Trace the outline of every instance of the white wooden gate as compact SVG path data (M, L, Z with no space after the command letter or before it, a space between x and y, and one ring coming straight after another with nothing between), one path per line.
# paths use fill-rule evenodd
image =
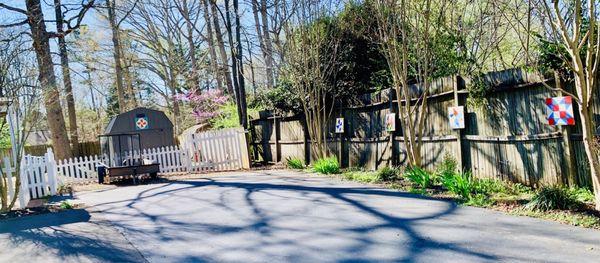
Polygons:
M234 170L244 168L249 168L249 164L248 149L246 144L245 131L241 128L227 129L197 133L188 135L184 142L184 148L187 152L190 160L189 166L190 172L215 171L221 171Z

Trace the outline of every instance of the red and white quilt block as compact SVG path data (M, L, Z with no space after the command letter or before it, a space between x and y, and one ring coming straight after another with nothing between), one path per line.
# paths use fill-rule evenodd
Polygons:
M564 125L575 125L574 113L573 112L572 98L569 96L565 96L563 97L555 97L546 99L547 111L547 116L548 124L553 126Z

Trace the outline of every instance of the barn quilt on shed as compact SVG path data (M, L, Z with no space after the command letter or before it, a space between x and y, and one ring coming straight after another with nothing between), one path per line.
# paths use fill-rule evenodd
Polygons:
M573 110L572 99L570 96L565 96L563 97L555 97L546 99L547 111L547 119L549 125L574 125L575 123Z

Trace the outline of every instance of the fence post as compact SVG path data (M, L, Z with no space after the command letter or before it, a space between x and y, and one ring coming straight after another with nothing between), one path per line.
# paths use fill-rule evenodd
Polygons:
M249 132L245 131L243 128L239 128L237 132L238 138L239 139L240 155L242 167L240 168L246 169L250 169L251 167L250 160L249 145L248 140L249 136Z
M464 129L456 129L455 134L457 143L455 155L458 166L459 171L464 172L466 164L465 162L466 158L463 158L463 141ZM459 90L459 81L460 76L456 75L452 79L454 98L454 106L458 107L459 106L463 106L464 112L464 117L466 123L467 110L466 105L460 97L458 92Z
M391 157L391 161L389 164L392 166L398 166L399 164L399 155L397 147L395 147L395 139L396 131L391 131L393 132L389 132L389 141ZM394 119L398 120L399 117L395 108L396 103L394 103L394 98L395 92L394 92L393 88L388 89L388 95L389 109L390 113L394 113L395 115Z
M51 148L47 148L47 152L45 155L46 162L46 166L48 177L48 182L50 185L50 190L52 195L56 195L57 193L57 186L58 182L57 177L58 176L57 171L57 167L53 152Z
M280 145L279 139L280 141L280 122L277 116L274 116L274 120L275 140L275 155L274 159L275 163L279 163L281 160L280 161L281 156Z
M26 207L30 199L29 196L30 195L29 190L29 182L28 177L25 173L25 171L24 167L26 167L27 163L25 156L23 154L20 163L19 161L20 167L15 167L15 169L19 169L19 175L21 184L21 188L19 192L19 198L20 208L23 209Z
M12 173L14 172L14 168L12 167L11 162L9 157L4 157L4 167L3 172L4 172L7 179L7 183L8 193L9 200L13 198L15 193L15 185L13 185Z
M305 116L304 118L303 116L300 120L302 124L303 128L304 149L304 154L305 164L308 165L310 164L311 158L311 145L309 141L308 125L307 125Z
M566 125L568 126L559 126L561 131L564 148L564 156L563 160L565 161L566 169L566 178L563 177L562 183L566 183L568 186L573 187L577 186L578 182L577 177L577 170L575 166L576 161L575 157L575 153L573 145L571 141L571 136L573 132L573 127ZM564 88L560 77L555 71L555 81L557 88L562 89ZM566 95L561 92L560 96Z

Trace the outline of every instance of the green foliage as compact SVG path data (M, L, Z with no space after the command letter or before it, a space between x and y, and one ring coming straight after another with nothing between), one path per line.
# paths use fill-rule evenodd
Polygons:
M571 193L568 189L560 187L542 187L539 191L535 193L533 197L529 203L527 203L525 207L530 210L542 211L557 210L565 210L581 208L582 204L573 193Z
M304 166L304 162L302 159L295 157L288 157L286 160L286 165L288 168L295 169L304 169L305 165Z
M398 168L385 166L377 171L377 177L379 181L389 182L392 181L397 180L400 173L400 172Z
M476 108L487 108L489 104L487 97L488 97L491 87L492 86L483 79L483 73L477 72L470 75L471 82L466 86L468 93L468 97L467 102L469 106Z
M409 169L404 173L404 177L410 181L413 184L421 189L424 189L432 187L438 180L437 176L423 169L418 167L414 167L414 168Z
M60 203L60 208L64 210L68 210L73 209L73 207L68 201L64 201Z
M219 129L239 127L240 126L239 121L239 117L237 111L237 107L235 103L231 102L222 106L217 110L221 113L215 117L211 118L209 121L213 129ZM254 108L248 108L248 115L257 115L259 110L260 109Z
M261 90L257 93L255 99L253 100L253 104L258 105L268 110L270 110L283 115L291 114L293 115L301 113L303 111L301 102L298 96L298 93L292 92L293 91L290 85L290 82L284 79L280 79L278 82L278 85L271 89Z
M570 195L574 198L580 202L585 203L594 203L595 199L593 192L588 189L584 188L568 188L569 195Z
M314 171L323 174L338 174L340 171L340 167L338 161L336 157L329 157L327 158L323 158L316 161L313 166Z
M446 154L441 164L437 167L436 172L439 176L443 177L443 176L456 173L458 166L457 160L451 155L450 154Z
M0 148L10 148L11 146L11 141L9 129L8 125L6 121L2 121L0 124Z

